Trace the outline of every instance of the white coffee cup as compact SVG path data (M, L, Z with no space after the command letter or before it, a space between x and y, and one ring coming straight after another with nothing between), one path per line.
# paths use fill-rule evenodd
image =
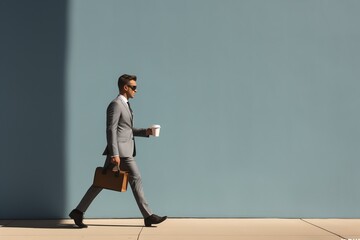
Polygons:
M161 126L159 125L152 125L151 127L152 131L152 135L156 137L159 137L160 133L160 130Z

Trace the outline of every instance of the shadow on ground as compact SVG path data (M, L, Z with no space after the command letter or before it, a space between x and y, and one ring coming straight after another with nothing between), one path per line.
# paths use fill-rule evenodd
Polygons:
M71 220L64 221L58 220L8 220L10 221L5 221L1 224L0 225L2 225L2 227L15 228L28 228L59 229L79 229L77 226L73 224ZM93 224L89 223L91 224L86 224L90 227L112 227L133 228L140 228L144 227L144 225L122 224ZM155 227L157 226L153 226L151 227Z

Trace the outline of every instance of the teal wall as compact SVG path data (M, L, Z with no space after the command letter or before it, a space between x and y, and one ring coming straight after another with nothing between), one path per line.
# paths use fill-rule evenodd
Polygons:
M102 152L105 145L105 110L108 103L117 95L116 78L123 73L138 74L138 96L132 101L137 126L144 127L157 123L162 125L161 138L139 139L137 160L143 175L145 193L154 211L176 217L360 217L360 192L358 179L360 146L360 115L359 111L360 59L359 1L189 1L110 1L69 1L69 17L67 75L67 161L69 210L77 204L92 180L94 168L103 162ZM97 198L87 213L88 217L136 217L140 215L130 192L120 194L107 191Z
M360 148L360 95L360 28L360 1L280 0L182 0L145 0L139 1L103 0L36 1L36 6L20 0L2 0L1 5L1 88L1 186L2 190L0 218L36 218L65 217L77 204L91 183L95 167L102 165L104 158L101 154L105 146L105 111L108 104L117 94L117 77L124 73L136 74L138 78L138 95L132 102L137 127L147 127L154 123L162 125L160 138L137 139L137 161L142 173L146 197L155 213L178 217L213 217L360 218L360 192L358 179ZM86 213L86 217L141 217L130 190L126 193L103 191ZM18 169L15 176L9 169ZM39 169L47 174L38 175Z

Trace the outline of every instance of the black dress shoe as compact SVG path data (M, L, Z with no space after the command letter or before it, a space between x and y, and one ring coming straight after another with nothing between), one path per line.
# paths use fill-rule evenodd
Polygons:
M69 215L70 218L74 220L75 224L80 228L87 228L88 226L83 223L83 213L80 211L76 209L74 209L74 211L73 209Z
M154 214L152 214L152 215L144 219L144 222L146 227L150 227L153 224L158 224L166 220L167 218L167 216L165 216L161 217Z

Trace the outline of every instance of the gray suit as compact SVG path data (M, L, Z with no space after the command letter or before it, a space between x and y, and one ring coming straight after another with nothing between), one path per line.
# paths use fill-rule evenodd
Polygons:
M139 129L133 128L133 115L128 105L119 95L119 96L110 103L107 109L106 129L107 145L103 154L103 155L107 155L105 162L104 167L111 165L111 157L117 155L121 158L120 166L121 170L129 172L129 183L139 208L144 218L149 217L152 213L145 199L142 184L140 172L135 161L136 150L134 136L138 136L147 137L146 133L146 129ZM77 207L81 212L85 212L96 196L101 192L102 188L91 186L82 199Z
M108 107L107 112L107 122L106 127L107 143L108 143L103 155L111 155L109 156L119 155L120 158L125 157L131 157L136 155L136 151L134 139L134 136L139 136L146 137L146 129L139 129L133 128L133 116L130 109L126 102L123 101L119 95L117 98L112 101Z

